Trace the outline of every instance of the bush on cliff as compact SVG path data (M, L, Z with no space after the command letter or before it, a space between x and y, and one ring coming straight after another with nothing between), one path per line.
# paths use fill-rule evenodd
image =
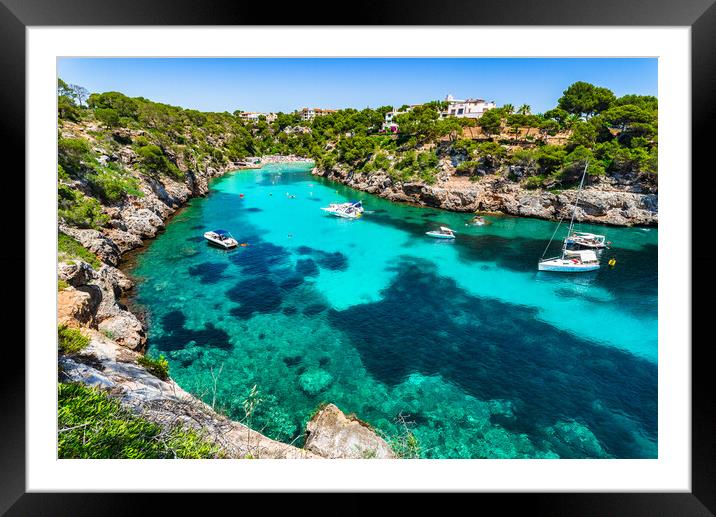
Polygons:
M119 201L128 195L139 197L143 197L143 193L139 188L139 183L138 179L130 175L122 169L115 163L111 163L104 167L97 166L93 173L89 174L87 178L92 187L103 200L111 203Z
M83 334L80 330L67 327L61 324L58 328L58 349L65 354L73 354L82 350L88 346L90 341L88 337Z
M78 241L67 235L59 231L58 236L58 256L59 260L71 260L78 259L88 263L95 269L99 269L101 266L99 259L92 253L81 245Z
M145 355L137 358L137 363L146 368L150 373L163 380L167 380L169 377L169 365L167 360L164 355L161 355L157 358L151 358Z
M108 222L109 217L103 213L100 203L95 199L84 195L80 192L62 184L58 186L58 218L67 224L74 227L95 229L102 226Z
M183 179L183 174L174 163L169 160L159 146L152 144L137 148L136 152L140 159L140 168L146 173L153 176L156 175L166 174L176 179Z
M118 402L99 390L75 383L60 383L58 387L58 457L62 459L69 458L100 459L143 459L188 458L194 459L217 458L222 456L217 446L209 442L195 431L178 426L166 428L135 415L121 406Z

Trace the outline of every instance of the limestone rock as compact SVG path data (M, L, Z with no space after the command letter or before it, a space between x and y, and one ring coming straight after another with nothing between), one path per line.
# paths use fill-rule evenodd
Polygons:
M370 458L394 458L395 456L388 444L381 438L366 424L356 419L348 418L339 408L332 404L328 404L309 421L306 428L307 436L304 448L309 451L327 458L351 458L355 459Z
M146 341L146 336L144 328L140 321L131 313L125 311L122 313L105 319L99 323L97 328L120 345L133 350L141 350Z
M61 225L60 230L64 233L74 238L84 247L96 255L100 260L113 266L118 265L120 257L120 251L116 244L110 239L97 230L89 229L79 229Z
M93 323L93 315L91 295L87 293L70 287L59 292L57 300L58 304L57 314L58 318L58 325L63 325L74 328L87 327Z
M72 262L63 262L59 263L57 268L58 278L65 281L69 284L76 287L82 285L88 284L94 277L95 273L92 267L88 263L81 261L74 261Z
M355 174L341 166L325 169L314 168L312 174L322 176L377 195L392 201L407 202L461 212L496 212L519 216L556 220L565 217L570 217L577 190L571 189L555 194L547 190L524 188L517 180L529 174L527 169L514 166L506 171L506 177L496 174L486 175L476 182L450 175L449 169L453 166L445 161L439 183L431 186L420 182L393 182L382 170L371 174ZM635 225L651 226L658 224L658 198L656 180L650 176L629 173L611 177L590 178L590 184L582 190L576 221L624 226Z

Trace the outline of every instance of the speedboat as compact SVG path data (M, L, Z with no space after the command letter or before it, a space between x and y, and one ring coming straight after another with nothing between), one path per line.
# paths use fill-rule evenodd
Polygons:
M352 219L356 219L362 216L364 209L360 201L351 201L353 202L341 203L332 203L327 207L321 207L322 210L332 215L344 218Z
M449 228L440 226L440 230L426 232L426 236L427 235L434 238L445 239L455 239L454 231Z
M568 245L576 245L589 248L597 248L595 249L607 248L610 243L606 241L605 236L591 233L581 232L574 232L566 238L565 243Z
M600 268L600 263L594 251L590 250L573 251L569 250L565 250L563 256L540 260L538 264L538 271L568 272L580 272L593 271Z
M238 246L238 242L229 232L225 230L218 229L213 231L208 231L204 233L204 236L210 243L225 249L229 249Z

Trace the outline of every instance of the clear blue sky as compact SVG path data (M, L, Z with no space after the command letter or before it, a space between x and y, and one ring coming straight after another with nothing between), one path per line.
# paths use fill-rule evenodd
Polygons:
M82 85L91 92L119 91L131 96L140 96L156 101L206 111L291 111L305 106L328 108L358 108L419 103L443 98L449 93L458 98L475 97L494 101L498 104L529 104L535 114L554 107L563 90L576 81L585 81L611 89L618 96L630 93L657 96L657 58L63 58L58 60L58 71L61 78L70 83Z

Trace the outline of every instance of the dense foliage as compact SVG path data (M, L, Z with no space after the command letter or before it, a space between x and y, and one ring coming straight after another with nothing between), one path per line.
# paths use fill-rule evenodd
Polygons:
M588 159L592 175L626 172L656 173L658 149L658 100L651 96L629 95L618 97L605 88L578 81L567 88L553 109L534 115L528 105L493 108L477 120L442 116L447 103L434 101L416 106L400 106L394 120L400 128L396 135L382 130L385 114L393 110L393 106L361 109L343 109L305 122L295 113L278 113L275 120L245 121L238 112L201 112L123 95L118 92L92 93L60 80L58 84L58 115L62 129L71 130L77 121L92 129L71 138L65 130L58 142L60 218L70 225L94 229L108 223L99 206L120 202L128 196L141 196L138 177L183 179L185 171L222 168L247 157L276 154L292 154L314 158L318 167L328 168L340 165L353 172L383 172L400 181L436 182L441 160L450 162L460 174L478 180L482 175L500 173L529 187L547 187L569 184ZM122 147L131 149L131 156L117 157Z
M191 458L195 459L220 457L219 449L192 430L176 427L165 429L156 424L134 415L120 406L118 402L97 389L74 383L60 383L58 387L58 458L108 459L151 458Z

